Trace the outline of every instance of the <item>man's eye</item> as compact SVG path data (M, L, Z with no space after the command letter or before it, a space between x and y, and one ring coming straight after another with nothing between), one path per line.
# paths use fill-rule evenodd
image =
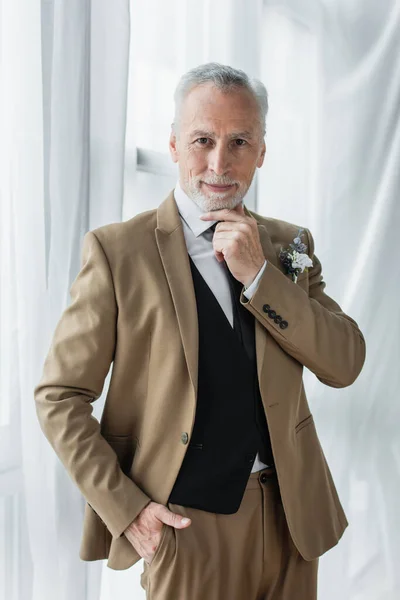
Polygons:
M235 140L236 144L236 145L241 146L245 145L247 142L245 140L241 139L237 139Z
M200 145L205 145L207 143L208 139L209 138L203 137L202 138L198 138L196 141L196 142L200 142Z

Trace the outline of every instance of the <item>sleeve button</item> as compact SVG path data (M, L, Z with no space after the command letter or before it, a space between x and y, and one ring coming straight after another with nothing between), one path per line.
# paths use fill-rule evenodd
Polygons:
M274 319L275 318L277 313L275 312L277 311L271 310L270 310L268 314L268 316L272 319Z
M284 329L288 327L288 322L284 320L282 321L281 321L279 325L281 329Z
M264 304L263 307L263 311L267 313L268 313L270 309L270 305L268 304Z

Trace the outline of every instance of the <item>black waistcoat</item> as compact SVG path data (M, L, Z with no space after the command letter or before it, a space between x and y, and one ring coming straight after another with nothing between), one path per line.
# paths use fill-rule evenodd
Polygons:
M196 298L199 330L198 391L194 426L187 450L168 502L201 509L212 512L227 514L235 513L239 508L257 451L262 461L269 465L274 464L267 423L259 389L256 363L254 317L251 330L253 351L249 357L216 298L189 256Z

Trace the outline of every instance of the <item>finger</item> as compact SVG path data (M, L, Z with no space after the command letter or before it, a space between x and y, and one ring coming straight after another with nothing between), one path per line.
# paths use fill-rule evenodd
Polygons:
M209 212L202 214L199 218L202 220L213 220L218 221L216 220L227 221L243 221L243 217L247 218L246 214L239 213L234 209L222 209L218 210Z
M241 231L245 232L251 230L251 224L247 222L227 221L220 221L215 229L215 234L224 231Z
M219 244L222 240L245 240L246 238L243 234L243 232L239 231L236 230L232 231L227 230L222 232L217 235L214 235L213 240L214 247Z
M168 525L172 526L176 528L183 528L188 526L191 524L191 520L169 510L167 507L163 506L158 515L157 516L160 520Z
M218 258L218 255L223 257L225 261L231 258L236 256L242 247L240 242L238 239L230 238L225 239L221 239L216 241L213 246L214 253L219 261L219 262L223 262Z

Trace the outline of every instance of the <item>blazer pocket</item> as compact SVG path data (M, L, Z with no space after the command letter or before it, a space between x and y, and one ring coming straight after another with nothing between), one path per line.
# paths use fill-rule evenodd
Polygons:
M129 473L132 465L133 459L139 445L138 438L129 434L125 435L117 435L106 433L102 433L103 436L116 454L122 470L125 474Z
M313 423L314 423L313 416L311 413L309 416L308 416L297 424L295 427L295 432L296 434L304 428Z

